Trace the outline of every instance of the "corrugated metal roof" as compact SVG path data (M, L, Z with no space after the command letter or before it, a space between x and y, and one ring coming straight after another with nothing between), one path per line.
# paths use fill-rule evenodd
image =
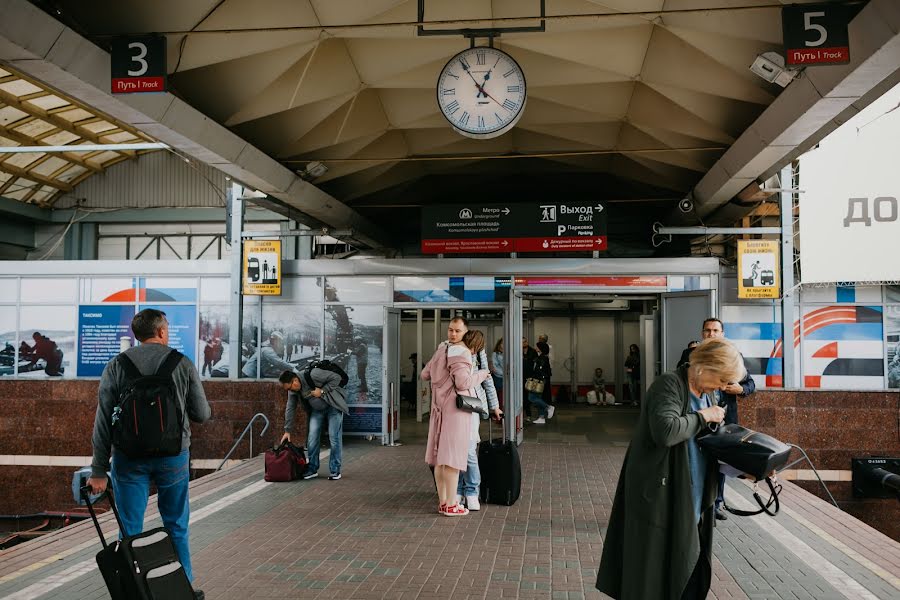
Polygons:
M0 146L30 146L123 143L155 141L147 135L97 112L8 68L0 68ZM79 183L95 173L100 173L113 164L132 158L143 152L127 151L114 151L34 153L0 153L0 195L25 202L48 206L53 204L62 193L69 192Z

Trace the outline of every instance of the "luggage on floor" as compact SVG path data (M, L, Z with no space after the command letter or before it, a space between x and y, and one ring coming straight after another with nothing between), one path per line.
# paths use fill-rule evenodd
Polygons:
M305 449L301 446L296 446L286 440L280 446L266 451L265 456L265 471L264 480L270 482L285 482L299 479L305 471L307 463Z
M595 390L591 390L586 393L587 400L587 404L594 405L598 404L598 396Z
M133 536L125 536L110 544L106 542L90 499L90 489L86 486L81 488L81 494L87 506L104 548L96 555L96 561L106 584L112 600L194 600L194 591L179 560L168 530L162 527L155 528ZM122 524L110 487L106 493L121 532Z
M521 490L521 466L519 454L515 442L505 439L505 430L501 427L502 437L498 440L492 439L492 433L489 439L481 442L478 447L478 462L481 475L481 481L479 497L481 502L511 506L519 498Z

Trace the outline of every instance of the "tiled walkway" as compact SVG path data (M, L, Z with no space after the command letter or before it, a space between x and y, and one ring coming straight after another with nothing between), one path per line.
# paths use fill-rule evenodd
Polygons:
M390 448L361 440L345 445L344 479L335 483L326 479L280 484L262 483L260 458L192 484L192 543L197 586L212 600L235 600L300 598L359 599L579 599L602 598L593 585L617 476L636 414L632 410L562 406L549 426L530 426L522 450L523 495L513 507L487 506L481 512L453 519L435 514L436 498L430 474L423 462L422 428L403 422L406 445ZM717 528L715 539L715 576L711 598L900 598L900 545L789 483L785 485L782 514L775 518L732 518ZM100 544L90 524L82 523L46 538L20 545L0 556L0 598L106 599L105 588L92 560ZM740 482L727 490L732 504L746 504L752 496Z

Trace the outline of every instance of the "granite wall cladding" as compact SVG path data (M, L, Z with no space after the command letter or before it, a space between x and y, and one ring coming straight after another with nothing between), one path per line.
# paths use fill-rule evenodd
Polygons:
M90 439L96 410L98 380L48 380L44 381L0 380L0 455L90 456L92 452ZM230 381L208 381L203 384L211 406L212 418L204 424L192 424L191 454L193 459L222 459L255 413L262 413L270 419L270 426L264 437L258 437L262 426L258 420L254 428L253 454L258 454L279 440L282 432L286 395L277 383ZM71 493L71 477L76 467L0 466L0 479L5 483L0 489L0 514L25 514L34 512L71 510L75 506ZM246 437L233 454L232 458L246 458L250 456L249 442ZM300 411L294 428L305 441L306 423Z

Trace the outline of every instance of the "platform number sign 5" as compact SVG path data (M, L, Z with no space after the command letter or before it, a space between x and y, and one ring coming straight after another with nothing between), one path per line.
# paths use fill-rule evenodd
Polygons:
M133 93L162 92L166 91L166 39L161 36L118 37L112 42L111 63L111 91L116 94Z
M849 47L848 24L857 9L843 4L806 4L787 6L782 9L783 33L785 49L785 63L789 66L802 66L828 64L844 64L849 62Z

